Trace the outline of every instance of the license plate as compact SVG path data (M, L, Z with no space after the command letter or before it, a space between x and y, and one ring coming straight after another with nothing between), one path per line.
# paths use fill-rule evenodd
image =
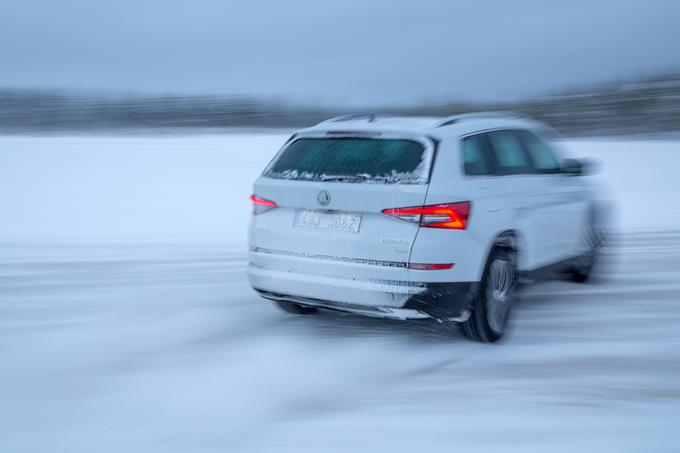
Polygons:
M341 231L355 233L359 232L359 227L361 220L361 216L356 214L346 213L332 212L313 210L299 210L295 212L293 220L293 226L299 227L314 228Z

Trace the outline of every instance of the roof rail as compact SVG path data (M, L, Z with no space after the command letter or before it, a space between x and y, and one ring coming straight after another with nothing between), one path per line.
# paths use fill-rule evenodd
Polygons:
M330 123L349 121L354 120L365 119L369 122L374 122L376 118L376 114L351 114L347 115L344 115L328 119L317 124L320 125Z
M458 123L458 122L470 119L483 119L488 118L492 119L496 118L515 119L522 119L527 117L521 114L513 112L493 111L487 112L474 112L454 115L442 119L435 127L440 127L447 126Z

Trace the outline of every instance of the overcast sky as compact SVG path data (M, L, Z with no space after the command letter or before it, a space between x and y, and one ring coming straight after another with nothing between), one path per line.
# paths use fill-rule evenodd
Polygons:
M680 0L411 0L287 0L184 0L0 0L0 87L70 88L165 93L271 94L342 103L384 102L388 103L457 98L489 100L515 98L586 83L629 77L661 70L680 69Z

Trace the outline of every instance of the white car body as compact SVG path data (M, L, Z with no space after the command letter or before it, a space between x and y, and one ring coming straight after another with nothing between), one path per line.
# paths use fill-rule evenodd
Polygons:
M430 318L464 321L470 316L470 304L477 285L482 278L490 252L496 243L510 241L517 252L517 269L526 274L573 259L583 252L582 232L592 210L592 197L583 179L566 174L465 175L462 144L466 137L493 131L529 131L539 137L549 130L542 124L516 116L497 114L469 114L449 118L407 117L386 118L369 116L330 120L296 133L272 162L294 141L309 137L358 137L410 139L423 143L427 181L414 184L390 184L365 182L277 179L262 175L255 183L253 192L256 197L274 202L277 207L253 216L249 230L249 260L248 275L251 285L266 298L309 306L335 309L370 315L403 319ZM384 214L385 209L442 204L469 201L471 210L465 229L428 228ZM296 214L307 210L361 216L358 232L293 226ZM422 270L415 263L451 263L452 267ZM340 222L345 218L336 216L330 220ZM316 215L315 222L325 219Z

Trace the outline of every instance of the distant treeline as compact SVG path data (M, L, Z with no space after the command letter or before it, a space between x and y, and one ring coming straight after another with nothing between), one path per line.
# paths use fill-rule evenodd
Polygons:
M501 103L479 103L445 102L385 108L365 109L360 112L308 106L267 98L233 96L229 97L209 96L130 96L48 90L0 90L0 133L20 133L74 131L166 130L217 128L291 128L311 125L333 116L352 113L366 113L412 115L445 115L486 110L518 112L544 121L566 135L585 135L654 134L680 131L680 72L630 81L594 86L522 101Z

